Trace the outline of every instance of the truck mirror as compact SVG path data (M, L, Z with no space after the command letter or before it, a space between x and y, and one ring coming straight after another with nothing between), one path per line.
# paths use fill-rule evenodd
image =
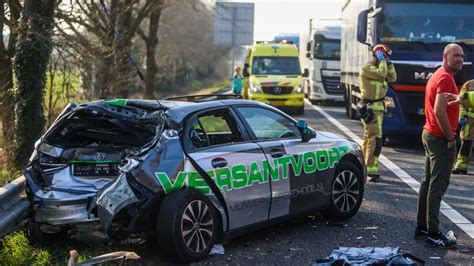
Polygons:
M308 42L306 45L306 51L309 53L311 50L311 42Z
M304 77L308 77L309 75L309 70L310 69L306 68L305 67L304 72L302 75Z
M365 10L361 12L360 12L358 16L357 29L357 41L363 44L368 44L367 41L367 28L368 14L370 10Z
M307 58L311 58L311 53L309 52L307 52L306 55Z

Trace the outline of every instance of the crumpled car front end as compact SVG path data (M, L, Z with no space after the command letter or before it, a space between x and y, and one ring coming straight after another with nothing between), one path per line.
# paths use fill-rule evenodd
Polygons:
M156 220L162 199L165 193L157 177L157 173L164 173L171 177L175 177L183 169L185 162L185 155L182 149L178 135L177 130L173 129L165 129L162 133L158 141L152 148L137 155L130 155L125 158L119 177L114 180L98 191L94 202L91 208L92 212L97 214L100 220L101 226L111 239L119 240L123 240L135 237L146 238L156 230Z
M81 223L98 221L97 213L90 213L90 206L98 191L120 175L121 162L127 155L140 153L144 148L152 146L163 127L163 109L150 101L105 100L78 105L73 103L67 106L48 130L37 142L29 163L24 172L27 183L27 196L34 206L34 215L31 221L42 225L42 230L51 233L61 230L66 226Z

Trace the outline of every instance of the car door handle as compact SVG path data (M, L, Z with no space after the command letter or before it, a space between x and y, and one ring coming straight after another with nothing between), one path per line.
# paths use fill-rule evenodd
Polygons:
M279 150L271 150L271 153L270 154L272 158L277 158L282 157L285 153L283 151Z
M215 168L221 168L227 166L227 164L228 164L226 160L222 158L216 158L211 161L211 165Z

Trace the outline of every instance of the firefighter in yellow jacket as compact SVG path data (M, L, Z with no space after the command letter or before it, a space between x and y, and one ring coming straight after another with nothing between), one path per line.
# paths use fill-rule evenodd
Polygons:
M382 146L382 127L383 117L385 110L384 101L388 86L388 83L396 82L396 72L394 67L390 60L391 50L386 44L376 44L372 50L372 59L360 70L359 81L361 91L362 99L359 105L360 113L359 113L364 129L363 151L369 177L369 181L376 182L380 177L378 171L378 161Z
M471 154L472 144L474 137L474 106L468 102L470 97L466 97L461 107L459 125L461 130L460 131L461 145L460 149L455 166L452 172L454 174L467 174L467 170ZM460 95L464 95L464 92L468 96L474 92L474 80L468 80L463 86L461 90Z

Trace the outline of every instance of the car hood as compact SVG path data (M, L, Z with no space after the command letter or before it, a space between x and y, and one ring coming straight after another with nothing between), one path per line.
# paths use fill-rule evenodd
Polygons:
M326 132L322 131L324 132L318 131L318 134L326 138L331 139L340 139L349 140L348 138L336 133Z
M66 107L47 131L37 142L25 174L27 181L29 197L33 202L40 202L44 200L77 200L91 196L119 175L119 163L128 156L137 156L145 153L157 144L166 125L166 117L163 109L156 108L152 105L135 101L115 101L98 101L85 104L70 104Z
M251 77L251 83L257 85L264 87L271 87L275 86L288 87L295 87L300 85L302 81L302 80L301 76L293 75L285 76L287 75L257 75Z

